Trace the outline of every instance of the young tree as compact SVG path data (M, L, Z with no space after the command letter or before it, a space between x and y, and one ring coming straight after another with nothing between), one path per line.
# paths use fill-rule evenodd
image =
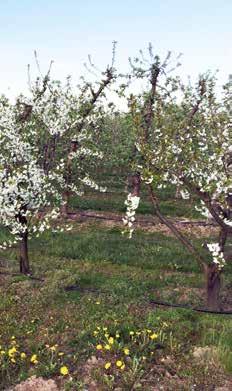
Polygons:
M64 203L63 196L64 191L71 192L81 195L83 186L87 185L98 188L97 184L89 177L86 166L82 164L83 158L93 160L102 155L93 149L90 141L91 137L88 127L100 113L100 109L93 114L93 107L95 102L113 78L114 68L107 68L106 77L100 84L99 88L95 93L90 83L84 82L77 92L73 90L69 77L65 85L50 79L50 69L45 77L38 77L35 83L30 83L30 98L20 95L15 104L11 104L6 98L2 98L0 102L0 207L0 222L10 231L11 239L3 243L1 248L6 248L19 242L19 253L20 272L26 274L30 273L30 269L28 253L28 239L34 235L38 236L43 231L51 228L51 219L57 219ZM72 166L78 171L75 183L71 177ZM70 140L79 147L78 151L73 149L70 153Z
M15 105L10 104L7 100L2 99L0 103L0 203L0 219L2 224L9 229L12 239L3 243L1 248L5 248L18 242L20 251L20 272L26 274L30 273L28 253L28 239L33 235L37 235L50 227L50 220L57 217L57 207L61 200L58 187L63 185L62 173L63 167L62 162L58 163L48 174L44 169L40 163L40 158L38 142L39 140L39 131L36 117L33 114L31 105L21 104L20 98ZM49 206L49 208L45 213L43 220L38 219L38 214L40 210Z
M209 308L216 309L220 308L219 297L222 270L225 264L225 245L228 234L232 232L231 195L232 184L231 167L232 138L231 119L228 108L231 107L231 82L225 87L223 100L218 99L215 90L215 79L209 75L201 76L195 89L190 84L186 87L176 78L170 77L168 73L170 53L162 63L159 57L154 55L150 46L150 64L142 58L138 67L139 58L133 66L133 73L139 77L147 79L150 84L150 89L139 97L131 96L130 103L130 109L137 135L136 146L140 161L137 167L141 180L147 185L154 211L161 222L167 226L180 241L194 256L206 277L207 303ZM201 252L171 221L162 214L159 205L159 201L156 190L170 183L180 186L184 198L193 195L197 205L201 202L202 212L208 211L213 217L220 231L218 243L207 244L208 253L203 248ZM127 216L124 223L131 231L133 223L135 210L139 199L129 195Z

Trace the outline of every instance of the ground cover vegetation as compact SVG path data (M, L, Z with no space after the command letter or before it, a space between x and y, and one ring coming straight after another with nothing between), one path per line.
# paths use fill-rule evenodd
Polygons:
M173 62L170 52L162 62L149 45L147 59L144 53L130 62L132 71L126 75L116 75L114 43L111 65L97 77L95 84L83 79L76 89L69 77L64 84L52 80L51 69L34 82L29 79L30 96L19 95L14 105L3 95L0 102L1 252L0 257L1 300L0 341L0 381L2 389L35 375L55 379L60 389L73 390L151 390L155 388L167 390L211 389L230 382L231 362L231 315L199 313L186 309L167 309L153 304L152 300L167 301L215 311L231 310L231 253L230 249L232 176L231 171L231 78L218 98L216 91L216 79L208 73L201 76L195 86L185 85L174 73L180 57ZM129 104L122 114L109 99L111 90ZM144 80L144 90L138 94L133 91L133 83L139 79ZM90 71L96 70L89 57Z

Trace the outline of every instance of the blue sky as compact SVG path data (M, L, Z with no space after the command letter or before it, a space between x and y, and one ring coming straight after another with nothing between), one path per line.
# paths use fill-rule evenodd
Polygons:
M83 72L83 64L90 52L96 65L102 69L110 62L111 56L112 40L118 41L116 66L123 72L127 67L129 56L135 56L139 50L146 48L149 42L153 43L154 51L162 55L171 50L176 54L183 52L182 65L179 72L185 77L189 74L193 77L209 69L213 71L220 69L218 77L220 85L227 80L228 74L232 72L232 30L231 26L232 12L232 0L143 0L138 1L126 0L109 1L103 0L88 0L82 1L76 0L0 0L0 49L1 53L0 70L0 80L1 92L13 95L26 88L27 78L26 68L28 63L34 64L33 52L36 48L39 55L42 70L45 72L51 59L55 61L53 68L54 77L61 80L70 73L76 81Z

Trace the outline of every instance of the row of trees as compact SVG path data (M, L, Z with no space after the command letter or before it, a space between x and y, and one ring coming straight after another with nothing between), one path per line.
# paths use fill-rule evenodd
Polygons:
M132 235L135 213L139 203L141 183L144 183L148 190L155 214L193 255L206 277L207 299L209 308L218 308L222 272L228 257L225 248L227 238L232 232L232 129L231 124L232 90L232 79L224 87L219 98L216 89L216 79L209 74L201 75L196 85L185 85L178 77L172 76L178 63L173 66L170 52L163 61L153 53L150 45L147 59L141 51L139 57L130 61L131 71L129 75L117 76L114 66L115 46L113 50L113 62L101 76L100 81L92 83L83 80L81 85L74 89L69 78L65 85L51 80L50 71L43 77L39 77L30 87L31 98L21 95L13 105L3 96L0 102L0 174L1 178L0 207L0 222L9 229L13 239L2 244L3 249L19 242L20 252L20 271L26 274L30 272L27 247L29 238L53 227L52 218L56 221L60 214L66 214L70 194L75 193L81 196L86 185L98 190L104 190L96 182L91 174L102 165L127 167L128 180L132 189L126 202L127 210L124 222L126 230ZM160 211L157 189L171 184L176 185L185 199L192 196L202 213L211 215L218 226L220 233L216 243L209 243L200 250ZM126 114L116 114L113 105L108 101L109 89L117 91L119 97L128 101L128 107ZM133 93L133 83L139 79L145 81L146 88L140 93ZM113 121L117 131L112 132L110 125ZM42 210L42 217L38 218Z

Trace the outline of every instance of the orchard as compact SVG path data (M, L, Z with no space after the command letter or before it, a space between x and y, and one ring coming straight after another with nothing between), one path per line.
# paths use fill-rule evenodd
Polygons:
M232 182L232 78L219 90L215 73L203 73L193 83L187 83L179 77L180 57L167 52L166 57L158 56L150 44L147 51L140 51L138 57L129 59L129 70L121 72L117 68L117 47L114 41L110 65L100 72L89 57L87 76L75 87L71 76L63 82L52 79L53 64L33 81L29 74L28 93L21 94L13 101L3 94L0 99L0 206L1 242L0 277L1 281L0 362L0 380L2 389L33 376L54 379L61 389L133 390L138 389L150 390L154 384L160 384L167 389L192 389L194 380L204 387L223 383L231 371L231 318L223 316L232 314L231 286ZM160 302L171 307L165 308L153 303ZM89 77L91 72L95 74L95 82ZM36 63L40 71L37 54Z

